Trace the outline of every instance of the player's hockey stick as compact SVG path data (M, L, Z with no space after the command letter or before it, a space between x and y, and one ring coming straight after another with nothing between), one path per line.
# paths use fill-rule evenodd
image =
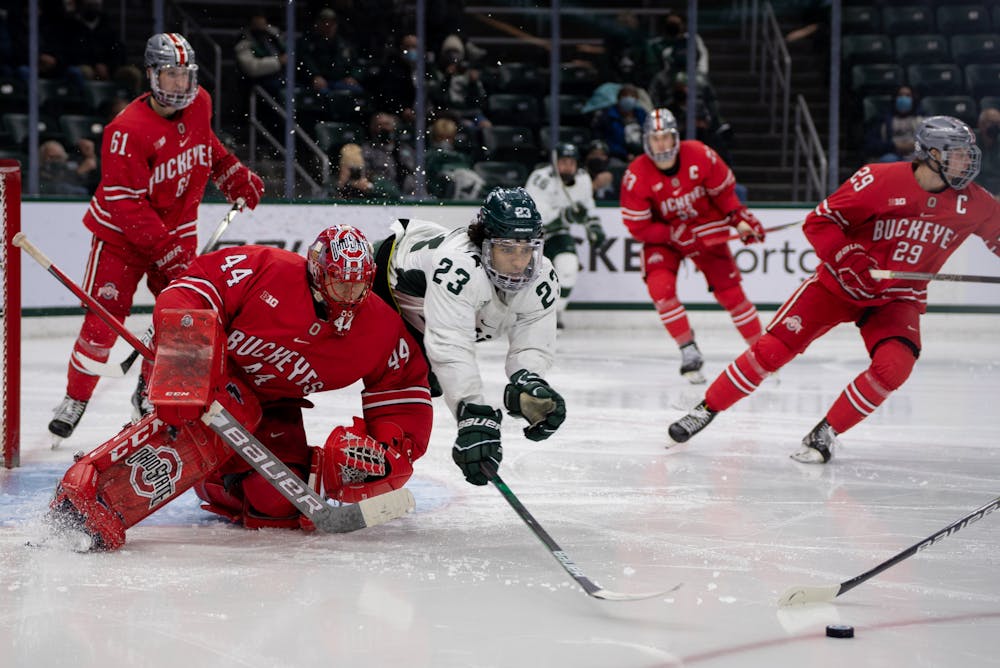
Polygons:
M818 602L829 602L894 565L912 556L922 550L955 533L1000 508L1000 496L974 511L964 517L894 556L868 571L862 574L838 584L822 586L798 586L788 589L778 600L778 606L786 606Z
M414 508L414 500L409 490L400 489L348 506L330 506L311 488L303 482L282 462L230 415L217 401L201 419L220 436L220 438L269 481L271 485L316 525L323 532L342 533L380 524L405 514ZM98 315L144 357L150 360L154 358L153 352L91 296L83 290L21 233L17 233L11 241L14 245L21 248L79 298L86 307Z
M785 229L802 225L805 221L803 220L792 222L773 226L764 229L765 234ZM740 239L740 235L737 233L733 233L728 238L714 240L705 244L710 246L717 245Z
M870 271L871 276L879 280L890 279L919 280L930 280L962 282L1000 283L1000 276L990 276L955 274L933 273L899 271L874 269Z
M402 488L364 500L352 505L332 506L295 474L226 410L219 402L215 401L201 418L217 435L249 464L321 531L328 533L345 533L381 524L405 515L415 508L414 498L408 489Z
M137 360L139 353L134 349L121 363L104 363L85 357L78 357L77 360L79 364L92 374L107 377L124 377ZM212 250L233 219L245 206L245 199L239 197L220 222L199 253L206 254ZM154 334L152 326L151 325L140 338L147 345L151 344Z
M145 350L149 355L149 359L152 359L152 354L148 352L148 347L144 344L130 332L114 316L82 289L33 244L28 240L24 233L18 232L12 239L12 244L22 249L37 262L40 266L51 274L81 300L86 307L94 312L104 320L130 344L137 350Z
M500 492L524 522L541 541L560 564L577 582L588 595L598 599L614 601L635 601L663 596L677 590L681 583L665 591L634 594L619 593L602 588L586 576L582 571L542 527L520 501L514 493L500 477L496 469L487 463L480 463L481 470Z

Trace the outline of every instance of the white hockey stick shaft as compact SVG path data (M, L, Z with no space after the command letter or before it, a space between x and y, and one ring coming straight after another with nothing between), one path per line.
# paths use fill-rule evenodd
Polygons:
M879 280L892 279L915 280L929 280L961 282L1000 283L1000 276L965 275L961 274L931 273L884 270L874 269L870 271L871 276Z
M778 606L786 606L817 602L828 602L877 575L885 570L964 528L1000 508L1000 496L960 519L862 574L836 585L814 586L798 586L790 588L778 599Z

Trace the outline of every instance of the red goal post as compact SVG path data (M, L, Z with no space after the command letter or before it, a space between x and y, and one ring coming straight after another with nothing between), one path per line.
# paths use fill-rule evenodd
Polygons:
M20 465L20 356L21 328L21 256L19 250L12 245L13 236L20 231L21 219L21 168L16 160L0 159L0 219L3 241L0 251L0 438L2 442L4 464L5 468L14 468Z

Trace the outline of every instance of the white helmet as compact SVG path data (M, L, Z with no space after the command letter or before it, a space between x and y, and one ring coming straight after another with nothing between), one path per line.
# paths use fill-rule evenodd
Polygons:
M160 33L150 37L146 44L144 61L146 68L151 68L149 75L153 97L159 104L176 109L183 109L192 103L198 93L197 68L194 50L186 39L178 33ZM168 68L184 69L188 74L187 90L180 92L166 92L160 86L160 72Z
M676 119L671 111L665 108L659 108L651 111L645 119L643 127L643 145L645 153L656 163L663 163L672 161L679 151L680 137ZM667 151L654 153L650 143L650 136L654 133L668 133L673 135L674 140L673 147Z
M948 116L933 116L923 120L915 133L915 157L924 161L953 189L960 190L964 188L978 175L981 165L981 151L977 145L975 135L967 125L958 119ZM959 174L950 174L950 161L958 156L966 159L966 164ZM939 156L936 160L930 152L933 148L939 150Z

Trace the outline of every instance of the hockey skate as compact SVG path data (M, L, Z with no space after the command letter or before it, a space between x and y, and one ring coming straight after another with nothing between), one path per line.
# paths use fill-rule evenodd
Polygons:
M670 436L675 443L683 443L702 430L712 421L717 414L717 411L713 411L707 407L703 400L696 406L684 417L670 425L668 431Z
M680 347L681 357L681 361L680 374L684 377L692 384L703 384L707 381L701 371L704 363L703 357L694 340Z
M153 412L154 408L148 397L148 387L144 376L140 374L138 379L136 388L132 396L131 401L133 408L133 422L137 422L147 415Z
M57 448L62 440L71 436L79 422L89 402L75 400L67 395L56 409L54 417L47 426L52 438L52 449Z
M789 456L800 463L813 464L824 464L832 458L834 445L837 444L836 433L824 418L820 423L815 426L812 431L803 438L801 448Z

